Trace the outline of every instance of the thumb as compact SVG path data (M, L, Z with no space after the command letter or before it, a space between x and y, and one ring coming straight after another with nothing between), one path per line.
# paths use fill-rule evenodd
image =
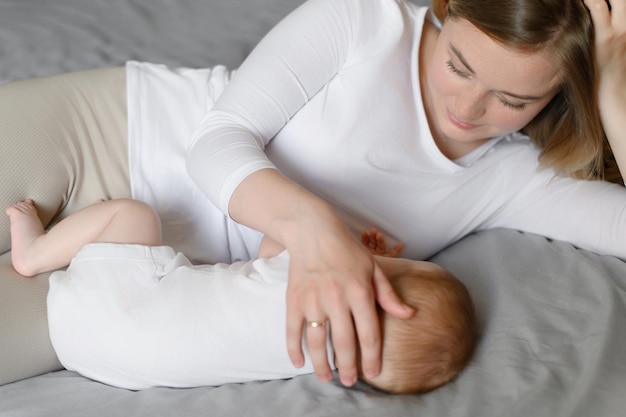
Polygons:
M384 311L393 316L402 319L407 319L411 317L415 314L415 310L403 302L395 291L390 282L376 262L374 262L374 271L373 278L376 297L376 301Z

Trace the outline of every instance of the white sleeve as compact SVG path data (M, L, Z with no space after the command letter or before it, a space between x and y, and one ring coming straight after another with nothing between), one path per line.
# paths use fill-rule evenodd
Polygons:
M535 177L522 192L518 195L494 218L488 227L506 227L546 236L550 238L569 242L578 247L605 255L611 255L626 260L626 188L620 185L599 181L585 181L562 177L554 177L549 169Z
M376 37L376 29L371 27L359 34L360 27L374 23L373 15L380 14L380 8L395 2L388 0L377 0L364 2L357 0L309 0L281 21L259 44L241 66L212 109L207 112L193 136L187 160L187 170L198 186L224 213L228 213L228 205L231 195L244 178L257 170L274 166L264 154L264 148L297 111L303 106L352 59L358 59L359 51L355 45Z

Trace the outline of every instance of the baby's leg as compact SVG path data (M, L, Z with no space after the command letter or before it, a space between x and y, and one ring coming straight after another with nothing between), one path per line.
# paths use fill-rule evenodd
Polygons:
M37 202L38 214L45 228L99 198L125 198L131 196L128 163L126 84L125 67L82 71L0 84L0 178L2 182L0 189L0 208L9 206L18 201L30 198ZM0 254L9 251L11 242L9 219L0 215Z
M133 243L135 244L161 245L161 226L158 216L151 207L138 201L126 199L99 202L87 207L67 217L52 228L49 232L45 233L32 201L28 200L16 204L6 209L11 225L12 260L15 270L25 276L33 276L39 273L65 267L83 246L89 243L96 242Z

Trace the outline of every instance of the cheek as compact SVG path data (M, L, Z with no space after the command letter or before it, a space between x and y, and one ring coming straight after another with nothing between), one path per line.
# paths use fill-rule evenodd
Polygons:
M531 119L525 111L517 111L506 107L499 102L497 103L493 103L490 114L492 119L492 124L496 125L503 130L512 131L517 131L524 127Z
M540 111L536 109L527 109L523 111L518 111L507 107L498 101L493 103L488 114L490 114L491 124L496 126L504 131L518 131L525 127L535 116Z
M437 56L435 56L428 68L428 84L430 92L434 99L455 95L455 92L461 87L459 78L455 76L451 73L446 64L445 60Z

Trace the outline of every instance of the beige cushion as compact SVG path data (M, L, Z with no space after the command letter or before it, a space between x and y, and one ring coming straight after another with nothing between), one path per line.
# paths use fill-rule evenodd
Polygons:
M17 274L11 267L10 252L0 255L0 384L6 383L52 371L58 370L62 368L51 345L48 334L46 299L48 290L48 278L50 274L46 273L33 278L25 278Z
M44 225L48 225L99 199L130 197L127 161L127 129L125 71L122 67L78 72L0 85L0 197L0 210L26 198L33 199ZM49 341L46 310L46 300L49 273L32 279L20 277L12 268L10 258L9 218L0 212L0 313L0 384L6 383L59 369L60 365Z

